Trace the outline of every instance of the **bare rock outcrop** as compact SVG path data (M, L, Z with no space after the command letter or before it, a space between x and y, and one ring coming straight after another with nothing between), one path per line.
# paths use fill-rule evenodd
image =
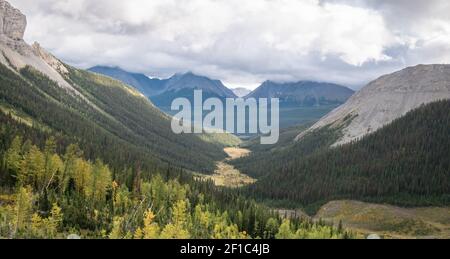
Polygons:
M1 43L19 51L23 51L26 50L25 42L23 40L24 35L27 24L26 16L22 14L19 10L13 7L7 2L3 0L0 0L0 43Z
M62 62L61 62L48 52L42 48L37 42L32 46L28 45L23 39L27 24L26 16L19 10L15 8L5 0L0 0L0 62L15 71L17 71L22 68L29 66L46 75L51 79L58 83L63 88L65 88L79 95L75 89L64 79L63 75L68 73L67 69Z
M335 145L345 144L358 139L377 130L390 123L394 120L403 116L408 112L425 104L436 101L446 99L450 99L450 65L419 65L414 67L410 67L392 74L383 76L376 80L370 83L352 97L343 105L337 108L314 125L308 130L297 137L298 141L310 132L327 126L336 127L342 127L342 136Z
M40 57L49 65L54 69L60 73L63 74L68 74L69 72L67 68L65 67L63 63L50 53L41 47L39 43L35 42L32 46L32 47L34 54Z

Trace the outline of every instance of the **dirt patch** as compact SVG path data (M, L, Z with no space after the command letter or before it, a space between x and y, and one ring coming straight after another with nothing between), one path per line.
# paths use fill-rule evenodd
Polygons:
M229 156L227 159L227 161L229 161L233 160L247 156L251 153L251 151L247 149L232 147L227 147L229 148L225 148L224 151Z
M234 168L235 167L224 162L217 162L217 169L214 175L210 177L212 178L217 186L222 186L236 188L245 186L256 182L256 180L248 176L243 174L238 170Z

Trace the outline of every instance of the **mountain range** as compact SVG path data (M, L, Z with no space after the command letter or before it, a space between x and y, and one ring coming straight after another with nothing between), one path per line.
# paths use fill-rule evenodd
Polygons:
M167 79L152 79L143 74L133 73L129 72L117 67L96 66L89 69L89 71L112 77L134 87L146 96L150 98L155 105L162 108L164 110L171 106L172 101L177 98L183 97L193 101L193 90L202 90L205 98L209 97L226 98L233 98L237 97L231 90L224 86L222 82L218 80L213 80L204 76L195 75L194 73L190 72L182 74L177 74Z
M305 81L290 83L278 83L270 81L266 81L259 87L248 95L245 98L279 98L281 103L290 103L297 104L301 106L315 106L335 104L341 104L348 100L353 95L354 91L346 87L339 85L328 83L324 83Z
M134 87L144 94L152 99L157 106L170 106L172 100L177 97L185 97L194 89L200 89L208 96L212 96L222 98L235 98L239 97L248 98L279 98L281 103L290 103L297 104L301 106L316 106L334 104L341 104L346 101L353 95L354 91L344 86L330 83L325 83L306 81L287 83L278 83L270 81L265 82L255 90L251 91L245 88L228 89L220 80L215 80L202 76L195 75L191 72L183 74L177 74L167 79L152 79L143 74L129 72L117 67L96 66L89 69L90 71L108 76L114 78Z
M230 98L280 98L280 127L283 128L317 122L321 118L329 112L347 100L354 92L354 91L346 87L336 84L305 81L286 83L278 83L270 81L265 82L259 87L253 91L243 88L229 89L219 80L214 80L203 76L199 76L192 73L177 74L167 79L151 79L145 75L128 72L119 68L111 67L97 66L88 70L111 77L133 86L145 95L160 109L168 114L174 113L171 109L172 101L177 98L186 98L193 103L193 95L194 89L198 89L203 90L203 95L204 99L212 97L221 99Z

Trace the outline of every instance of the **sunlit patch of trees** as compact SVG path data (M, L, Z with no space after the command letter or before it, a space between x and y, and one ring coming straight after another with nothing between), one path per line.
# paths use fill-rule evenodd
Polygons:
M130 186L114 178L108 166L100 160L92 162L84 159L80 148L76 145L69 145L61 156L57 151L57 145L54 138L49 138L42 149L17 135L3 154L0 174L9 179L2 187L3 193L9 192L10 201L0 199L0 238L64 238L71 234L77 234L84 238L139 239L203 239L208 238L223 239L272 238L353 238L352 234L342 229L319 222L297 219L287 220L266 208L227 190L214 187L208 183L197 182L191 178L168 178L156 173L145 179L141 173L136 174Z

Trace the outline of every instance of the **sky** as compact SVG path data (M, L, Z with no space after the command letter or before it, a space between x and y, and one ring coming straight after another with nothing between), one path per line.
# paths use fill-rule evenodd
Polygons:
M143 73L152 77L166 78L176 73L191 72L221 80L229 87L245 87L253 89L266 80L283 82L305 80L339 83L357 89L384 74L417 64L450 63L450 1L444 0L213 0L8 0L11 4L18 8L27 16L28 22L25 40L30 43L36 41L63 61L83 69L97 65L118 66L129 71Z

